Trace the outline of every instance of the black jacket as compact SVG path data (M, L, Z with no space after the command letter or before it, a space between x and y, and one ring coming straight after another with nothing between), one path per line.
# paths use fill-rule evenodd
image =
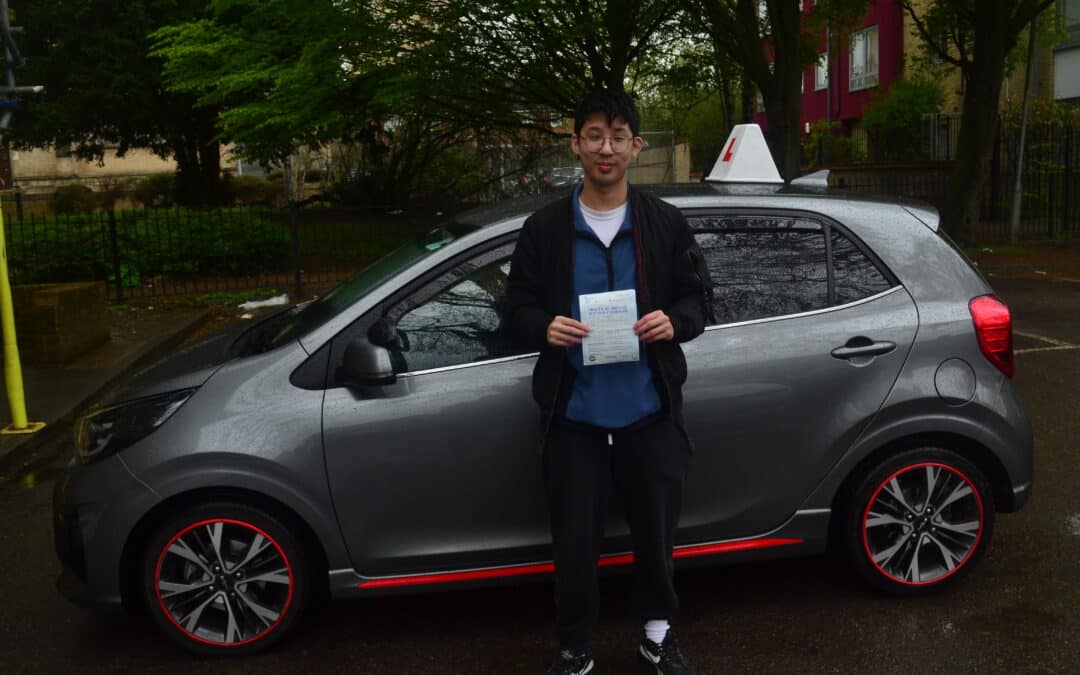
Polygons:
M702 334L709 310L708 298L712 291L707 269L701 252L681 211L651 195L630 187L629 198L637 259L637 298L639 317L660 308L669 315L675 332L673 340L647 344L646 353L664 409L682 429L682 386L686 378L686 362L679 344ZM532 391L548 423L555 414L563 414L573 388L574 371L566 357L565 349L547 345L546 329L556 315L570 316L573 288L574 223L570 196L543 207L527 219L517 241L508 282L508 318L517 336L528 349L541 352L533 374Z

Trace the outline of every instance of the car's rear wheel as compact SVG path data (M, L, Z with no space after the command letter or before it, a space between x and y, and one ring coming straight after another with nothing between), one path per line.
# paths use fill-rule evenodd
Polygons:
M215 502L191 508L163 522L148 542L142 569L141 589L149 611L159 625L184 648L201 655L241 655L264 650L284 637L296 622L310 598L311 581L308 564L296 537L280 519L261 509L230 502Z
M894 594L913 595L949 586L969 572L989 545L994 519L993 501L987 480L979 468L953 451L934 448L908 450L885 460L866 474L854 491L845 519L845 548L861 578L878 589Z

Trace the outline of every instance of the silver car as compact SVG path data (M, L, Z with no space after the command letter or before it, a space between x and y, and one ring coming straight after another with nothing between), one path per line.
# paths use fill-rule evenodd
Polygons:
M239 332L218 335L131 378L77 423L76 456L54 493L56 547L64 568L58 587L76 602L141 604L168 635L193 652L217 654L259 651L284 637L319 593L341 598L513 581L552 572L550 537L541 477L540 418L529 389L536 354L522 352L503 327L503 308L510 257L523 220L550 196L468 214L399 250L318 300L285 310ZM908 596L951 585L973 568L989 544L996 513L1020 510L1029 497L1033 476L1031 426L1014 388L1010 310L940 229L933 209L893 199L862 199L805 187L697 185L658 187L656 193L685 212L707 257L714 284L713 323L686 349L685 417L696 448L677 536L676 561L718 563L821 554L831 545L845 551L858 577L887 592ZM631 563L627 526L614 514L607 525L602 567Z

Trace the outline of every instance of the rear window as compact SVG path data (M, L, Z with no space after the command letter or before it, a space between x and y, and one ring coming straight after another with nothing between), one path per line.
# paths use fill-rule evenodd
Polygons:
M859 244L838 228L804 217L779 216L775 217L691 214L688 219L706 259L714 287L712 311L715 319L720 324L797 314L849 303L880 293L892 287L893 283Z

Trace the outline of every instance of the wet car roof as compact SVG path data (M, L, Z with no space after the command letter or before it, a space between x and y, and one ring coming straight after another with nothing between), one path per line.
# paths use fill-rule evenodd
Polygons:
M706 208L712 206L738 206L754 208L783 207L833 212L848 207L861 208L886 207L903 207L932 229L937 229L937 211L930 205L910 199L887 195L848 192L840 189L801 185L717 183L700 182L696 183L647 185L643 189L681 208ZM512 199L467 211L455 217L458 222L483 227L513 219L525 217L554 201L566 196L567 191Z

